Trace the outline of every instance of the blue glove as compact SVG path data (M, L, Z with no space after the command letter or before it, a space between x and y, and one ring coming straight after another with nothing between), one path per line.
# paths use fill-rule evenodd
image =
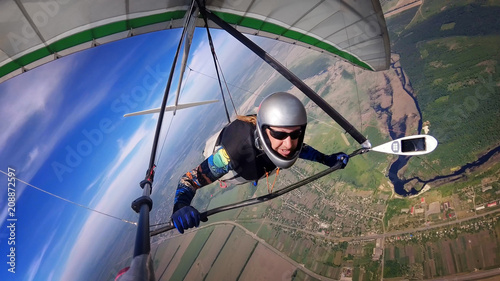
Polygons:
M347 164L349 160L349 156L346 154L342 152L341 153L333 154L326 156L325 155L324 163L322 164L328 165L326 166L332 167L338 163L339 162L341 162L341 166L340 169L343 169Z
M174 225L181 234L183 234L185 229L186 230L190 228L197 227L198 227L200 223L200 214L197 209L191 206L184 206L172 214L171 218Z

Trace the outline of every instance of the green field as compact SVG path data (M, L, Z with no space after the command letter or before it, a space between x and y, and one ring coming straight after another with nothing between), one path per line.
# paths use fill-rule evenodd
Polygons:
M248 222L239 222L241 221L237 222L245 228L254 233L257 233L257 231L259 228L261 224L262 223Z
M211 227L209 228L205 228L197 231L195 236L182 256L181 260L178 266L172 276L172 280L183 280L187 273L188 273L194 262L197 258L202 249L212 233L215 228Z

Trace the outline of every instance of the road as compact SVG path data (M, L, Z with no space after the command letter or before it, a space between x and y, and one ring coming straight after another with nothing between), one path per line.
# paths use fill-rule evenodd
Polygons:
M500 268L495 268L495 269L480 271L470 273L463 275L452 276L440 278L432 279L428 279L426 280L433 281L460 281L479 280L495 276L500 275Z
M400 13L411 8L421 5L423 1L421 0L417 0L412 2L410 1L406 1L409 2L403 5L400 5L397 7L384 13L384 17L387 18L389 17Z
M400 230L396 231L392 231L381 234L373 234L364 236L350 237L335 237L329 236L316 232L308 231L301 228L294 227L276 222L268 221L268 223L281 226L289 229L293 229L305 233L321 237L326 239L333 240L347 241L348 242L352 241L373 240L379 238L384 238L398 235L414 233L416 232L429 230L434 228L438 228L450 225L458 224L463 222L481 217L492 214L500 212L500 209L496 209L482 214L460 219L454 220L439 224L410 229ZM254 220L245 220L256 222L262 221L264 219L256 219Z

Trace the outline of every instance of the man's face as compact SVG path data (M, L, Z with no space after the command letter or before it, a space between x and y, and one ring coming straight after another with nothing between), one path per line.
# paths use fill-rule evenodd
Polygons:
M291 127L278 127L270 126L272 127L266 128L266 132L271 144L272 149L279 153L282 156L287 158L288 157L295 152L298 142L298 138L293 139L289 136L281 140L273 137L270 130L274 130L272 131L277 132L291 133L301 129L301 126Z

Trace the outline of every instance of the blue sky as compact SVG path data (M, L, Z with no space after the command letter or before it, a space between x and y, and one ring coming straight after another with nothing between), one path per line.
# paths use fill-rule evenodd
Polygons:
M136 215L130 210L130 202L142 193L138 186L147 168L158 115L124 118L122 114L161 106L160 105L180 31L176 30L147 34L107 44L64 57L15 77L0 84L0 170L6 172L9 167L14 168L16 177L32 185L66 199L116 217L137 221ZM16 181L16 274L8 273L6 264L8 251L6 239L9 234L6 224L7 208L0 209L2 262L0 280L83 280L105 255L107 249L121 232L135 233L135 226L80 207L49 195ZM210 77L216 75L204 35L197 31L191 50L190 67L197 71L187 76L180 102L218 99L217 82ZM221 64L231 71L232 61L245 51L241 45L216 30L213 34ZM188 110L177 114L172 124L167 141L189 143L190 134L185 128L205 110ZM211 110L220 112L223 121L222 105L219 101ZM1 192L0 197L3 206L7 205L7 192ZM0 173L0 179L7 187L7 176ZM171 115L167 115L164 123L169 124ZM134 241L130 241L131 252ZM173 149L175 145L166 145Z

